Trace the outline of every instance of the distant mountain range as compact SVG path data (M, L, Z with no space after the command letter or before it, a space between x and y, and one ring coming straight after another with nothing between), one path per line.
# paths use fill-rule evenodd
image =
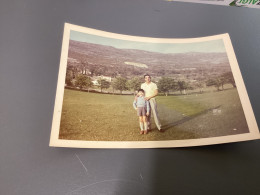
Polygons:
M114 47L70 40L68 58L68 63L70 66L79 67L83 65L89 69L93 68L100 69L103 75L111 76L111 74L116 73L125 76L143 75L141 74L148 72L152 75L157 76L170 76L176 74L188 74L187 71L191 72L202 71L207 75L216 74L220 74L231 70L226 53L203 53L199 52L179 53L175 54L171 53L167 54L134 49L118 49Z

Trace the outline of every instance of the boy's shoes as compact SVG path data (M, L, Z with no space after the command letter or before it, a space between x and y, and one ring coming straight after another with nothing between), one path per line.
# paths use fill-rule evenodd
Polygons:
M145 129L144 134L147 134L149 132L146 130Z
M140 134L144 134L144 131L140 131Z

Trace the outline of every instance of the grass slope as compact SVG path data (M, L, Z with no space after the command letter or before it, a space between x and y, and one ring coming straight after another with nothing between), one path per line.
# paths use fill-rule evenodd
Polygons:
M157 98L159 116L163 127L166 130L163 134L156 130L154 123L152 124L153 131L146 135L139 135L139 124L136 112L133 108L132 104L134 97L126 95L114 95L90 93L65 89L62 112L59 139L75 140L104 141L140 141L163 140L176 140L212 137L236 134L245 133L249 132L248 128L236 89L227 90L218 92L178 96L158 96Z

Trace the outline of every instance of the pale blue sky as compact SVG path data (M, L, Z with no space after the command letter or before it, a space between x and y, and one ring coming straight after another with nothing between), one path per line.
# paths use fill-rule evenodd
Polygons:
M139 42L129 41L117 39L103 37L84 33L74 31L70 31L70 39L78 41L91 43L103 45L110 46L120 49L136 49L149 51L153 52L168 53L176 53L199 52L203 52L207 53L216 52L226 52L223 41L221 40L208 41L204 42L194 43L155 43Z

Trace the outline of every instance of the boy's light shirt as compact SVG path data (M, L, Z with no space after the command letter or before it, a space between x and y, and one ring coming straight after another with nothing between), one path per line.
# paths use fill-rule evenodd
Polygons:
M158 89L157 85L155 83L151 82L149 84L145 83L144 82L141 86L141 90L142 88L145 92L145 97L149 97L154 95L155 91L156 90Z
M133 105L133 106L135 109L139 107L146 107L148 113L150 111L149 102L146 100L145 100L144 96L139 96L134 100Z

